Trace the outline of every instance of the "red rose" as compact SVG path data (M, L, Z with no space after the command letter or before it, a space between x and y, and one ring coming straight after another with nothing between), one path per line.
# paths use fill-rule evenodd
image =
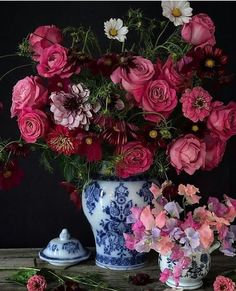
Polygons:
M206 145L203 141L196 137L192 134L188 134L175 140L169 147L167 153L169 154L170 158L171 165L175 168L178 174L182 171L184 171L190 175L194 174L195 171L205 166L206 149Z
M48 122L47 117L45 113L37 109L34 110L30 108L25 108L20 115L18 121L18 125L22 136L25 141L29 143L34 143L38 140L37 139L44 136L48 127Z
M209 171L218 166L222 159L225 151L226 143L218 138L219 137L214 137L210 135L206 135L204 138L204 142L206 143L206 155L205 164L202 168Z
M170 88L167 82L163 80L156 80L154 81L150 81L147 86L142 98L140 106L144 111L149 112L156 112L157 114L157 115L153 114L147 114L145 115L145 119L150 121L157 122L161 121L161 117L158 114L158 113L162 115L164 118L168 118L168 117L177 105L177 99L176 92L174 89Z
M207 126L209 130L210 130L212 134L218 136L222 141L226 141L227 140L232 136L236 134L236 103L232 101L227 105L225 105L221 102L217 101L212 104L213 108L210 115L207 120Z
M68 49L58 44L55 44L45 49L44 50L39 59L39 65L38 63L37 68L39 75L40 75L47 78L50 78L57 75L61 77L62 78L69 78L74 72L79 73L80 69L77 67L76 69L76 63L69 59L68 54Z
M153 162L153 156L149 149L145 148L140 142L128 142L128 143L123 146L122 146L120 154L123 156L121 161L118 162L116 166L116 173L119 177L124 178L126 178L130 176L142 173L148 170L152 164Z
M192 18L190 22L183 25L181 33L182 34L182 38L187 42L197 47L203 47L207 45L209 45L214 46L216 42L215 39L214 32L215 34L215 26L213 22L210 17L206 14L201 13L194 16Z

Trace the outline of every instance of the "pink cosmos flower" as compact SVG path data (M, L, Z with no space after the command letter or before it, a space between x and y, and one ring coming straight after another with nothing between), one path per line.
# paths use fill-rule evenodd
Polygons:
M218 276L217 276L213 284L214 291L235 291L236 286L234 282L229 278L221 275L220 275Z
M182 184L180 184L178 188L178 194L180 195L184 195L186 199L188 204L192 204L199 203L199 201L201 197L195 194L198 193L199 193L199 189L197 188L193 185L187 184L186 186Z
M30 291L42 291L46 290L47 287L47 283L44 277L40 275L33 275L35 276L30 277L27 283L27 290Z
M29 38L29 42L31 49L34 53L33 59L37 61L45 48L47 48L57 43L59 44L62 43L63 38L62 33L62 31L54 25L44 25L46 26L41 26L37 28L34 32L30 34Z
M201 140L192 134L188 134L173 141L168 148L167 153L169 154L170 158L171 165L175 168L178 174L182 171L184 171L190 175L193 175L195 171L199 169L205 165L206 147L205 143Z
M17 82L13 89L12 96L11 117L13 117L20 114L22 110L26 107L36 108L39 109L48 102L48 91L44 86L41 78L37 76L29 76Z
M200 87L194 87L192 90L188 89L185 92L182 96L180 100L181 104L182 102L182 107L183 115L194 122L203 121L205 117L209 116L211 109L211 102L212 98L207 91Z

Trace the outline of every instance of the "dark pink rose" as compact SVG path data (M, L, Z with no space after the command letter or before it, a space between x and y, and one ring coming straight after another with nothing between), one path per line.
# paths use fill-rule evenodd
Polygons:
M75 61L70 60L68 56L68 49L58 44L55 44L45 49L44 50L39 59L39 65L38 63L37 68L39 75L40 75L47 78L50 78L57 75L61 78L69 78L74 72L79 73L80 69L76 68L76 64Z
M195 87L191 90L187 89L181 97L180 101L182 104L182 111L184 116L194 122L202 121L206 118L205 117L209 116L211 109L211 102L212 98L210 94L205 90L201 87Z
M121 83L124 89L128 92L134 95L135 99L139 104L141 97L139 93L139 90L143 90L143 86L150 80L151 80L155 72L154 70L154 66L151 61L142 57L138 56L137 56L133 58L133 64L130 68L118 67L111 75L111 79L115 84L117 83Z
M176 168L178 175L182 171L184 171L190 175L193 175L195 171L205 166L206 148L206 144L201 140L192 134L188 134L173 141L173 142L169 147L167 153L169 154L170 158L171 165Z
M215 26L213 22L210 17L206 14L201 13L194 16L192 18L189 23L185 23L182 28L181 34L183 39L187 42L191 44L196 47L203 47L207 45L209 45L214 46L216 42L215 39L214 32L215 34Z
M210 115L207 120L207 126L209 130L210 130L212 134L218 136L221 140L225 141L229 139L232 136L236 134L236 103L232 101L227 105L225 105L221 102L217 101L211 104L213 108Z
M154 81L150 81L147 86L142 97L141 101L140 106L144 111L145 112L156 112L157 114L147 114L145 115L145 119L150 121L157 122L161 121L162 117L158 114L161 114L164 118L168 118L168 117L177 105L177 99L176 92L174 89L170 88L167 82L163 80L156 80Z
M60 29L53 25L48 25L46 26L41 26L37 28L34 32L30 34L29 39L29 41L31 49L34 53L34 60L38 60L44 49L49 47L53 45L54 44L61 44L63 40L63 38L62 33Z
M27 291L45 291L47 288L47 283L45 278L41 275L32 275L34 276L30 277L27 283Z
M30 143L34 143L38 140L37 139L44 136L47 130L48 126L48 121L47 117L45 113L37 109L27 108L25 108L21 113L18 119L18 124L22 137L26 142Z
M13 117L20 114L22 110L26 107L37 108L39 108L46 104L48 99L48 90L43 86L41 77L36 76L31 76L23 79L17 82L13 89L12 97L11 116L12 117Z
M120 154L123 158L117 163L116 168L116 173L119 177L124 178L142 173L148 170L152 164L153 162L153 156L149 149L145 147L139 142L128 142L127 144L123 145L121 149Z
M206 145L206 154L205 165L201 168L208 171L209 171L218 166L222 159L225 151L226 146L226 142L221 140L217 137L214 137L209 134L208 134L204 137L204 141Z
M156 71L155 78L158 79L167 81L170 87L175 89L177 92L182 90L184 88L186 80L185 76L179 73L178 68L174 62L173 61L171 57L170 56L164 64L163 65L159 59L155 67Z

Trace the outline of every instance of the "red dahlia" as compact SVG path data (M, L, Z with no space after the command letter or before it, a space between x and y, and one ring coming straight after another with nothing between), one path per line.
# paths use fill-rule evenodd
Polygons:
M6 146L6 150L16 157L24 157L24 158L28 156L29 152L29 146L26 144L24 144L20 142L13 142Z
M58 124L55 128L50 131L46 138L47 145L54 151L62 154L69 155L74 154L77 152L79 143L76 139L75 136L75 132L63 126L59 125Z
M1 165L0 168L0 189L3 190L9 190L19 185L24 175L22 170L17 166L16 162L12 161L4 165Z
M102 149L100 141L94 134L90 133L88 134L84 132L85 133L79 133L77 136L77 140L78 140L80 145L77 152L79 155L84 156L88 159L86 160L90 162L100 161L102 158Z

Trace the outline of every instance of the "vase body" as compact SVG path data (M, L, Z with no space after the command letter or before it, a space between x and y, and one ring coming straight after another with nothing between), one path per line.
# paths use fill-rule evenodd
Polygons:
M170 277L166 282L167 285L171 287L177 288L181 288L185 290L192 290L200 288L203 284L203 283L202 279L206 276L209 271L211 264L211 258L209 253L207 252L203 252L205 253L197 253L191 256L192 261L189 267L183 271L183 272L180 278L179 285L180 286L176 287L175 281ZM159 255L159 262L160 270L162 271L166 268L173 270L173 268L177 263L177 261L171 259L170 256L163 256Z
M125 246L125 243L123 233L129 233L131 229L131 225L126 223L126 219L130 212L132 206L143 207L150 203L152 198L152 194L149 190L150 184L142 178L136 177L122 180L115 177L109 178L100 176L99 179L93 180L83 188L82 201L83 210L91 226L95 240L96 248L96 265L106 268L117 270L135 269L143 266L146 260L146 255L135 251L128 250Z

